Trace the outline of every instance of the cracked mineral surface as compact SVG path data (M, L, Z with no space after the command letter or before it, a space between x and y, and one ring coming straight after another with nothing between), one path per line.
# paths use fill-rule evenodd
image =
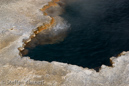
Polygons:
M50 2L54 3L59 0L52 1L50 0L0 0L0 86L129 86L129 52L123 52L117 57L111 57L111 60L113 64L113 67L109 67L104 65L102 65L100 71L98 72L92 69L84 68L74 65L56 62L52 62L50 63L46 61L35 61L31 59L28 57L21 57L19 53L21 52L18 50L23 50L25 45L24 40L30 41L31 39L30 37L36 33L33 32L37 31L37 28L40 27L44 26L44 24L48 24L52 21L52 17L47 15L45 16L41 10L44 6L48 5L49 1ZM51 27L51 25L48 26Z

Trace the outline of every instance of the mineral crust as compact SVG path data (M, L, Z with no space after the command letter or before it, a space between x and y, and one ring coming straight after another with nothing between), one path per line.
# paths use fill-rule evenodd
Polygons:
M111 57L111 60L113 64L113 67L109 67L104 65L102 65L100 71L98 72L92 69L84 68L74 65L63 63L56 62L38 61L31 60L30 57L22 57L19 53L21 52L18 50L23 50L24 48L25 43L23 40L31 41L31 36L36 34L33 32L37 31L37 28L50 23L52 19L52 17L48 15L44 15L42 11L41 12L42 7L46 6L50 2L52 1L48 0L0 0L0 86L129 86L129 52L123 52L117 57Z

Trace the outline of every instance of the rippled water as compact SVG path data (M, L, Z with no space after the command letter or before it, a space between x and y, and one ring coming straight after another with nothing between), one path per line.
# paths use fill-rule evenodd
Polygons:
M80 1L73 2L68 4L65 8L66 12L62 15L61 16L71 24L71 28L67 37L62 42L54 44L42 45L40 45L30 50L27 56L30 56L32 60L33 59L37 60L54 61L62 62L77 65L84 67L95 68L100 66L103 65L101 64L110 65L109 59L111 56L115 56L122 52L123 51L129 51L129 4L128 0L113 0L115 1L110 0L104 1L106 0L99 0L101 1L95 0L88 0L84 1L80 0Z

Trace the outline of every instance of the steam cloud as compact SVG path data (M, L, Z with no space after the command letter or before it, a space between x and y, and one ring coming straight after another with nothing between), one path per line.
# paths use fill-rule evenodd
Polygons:
M26 46L26 47L33 48L37 45L51 44L56 43L61 41L66 37L68 28L70 27L70 25L60 17L55 17L56 21L56 25L53 27L49 29L47 29L43 31L38 34L37 35L36 37L32 38L31 42L29 42Z
M61 17L59 16L64 12L63 8L64 6L64 2L60 1L57 6L53 6L49 8L45 11L49 16L54 17L55 21L55 25L50 28L47 29L42 31L35 36L37 37L32 38L30 42L26 44L28 45L25 46L25 48L33 48L37 46L37 45L41 45L50 44L57 43L61 41L63 41L67 34L69 27L70 29L70 24L68 24L68 22ZM21 51L22 55L26 55L28 53L28 49L23 49L25 50Z

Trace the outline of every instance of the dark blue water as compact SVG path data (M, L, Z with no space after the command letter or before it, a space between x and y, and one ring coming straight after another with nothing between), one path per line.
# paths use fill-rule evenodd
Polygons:
M115 56L122 52L123 51L129 51L129 4L127 0L119 1L121 0L113 0L115 1L107 0L106 2L102 0L98 1L99 0L88 0L81 2L81 1L69 3L67 5L65 8L65 13L61 16L71 24L71 28L69 31L69 33L66 38L62 42L54 44L43 45L39 45L37 46L33 49L29 49L29 53L26 55L31 57L31 59L39 60L43 60L51 62L51 61L55 61L72 64L84 67L95 68L100 66L103 64L111 66L109 59L111 56Z

